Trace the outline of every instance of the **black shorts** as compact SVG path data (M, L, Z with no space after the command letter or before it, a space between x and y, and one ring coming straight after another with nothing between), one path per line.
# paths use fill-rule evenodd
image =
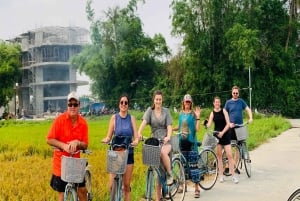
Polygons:
M134 164L134 153L129 153L128 156L127 164Z
M230 133L231 140L237 140L235 130L234 128L230 128L228 131L229 135Z
M219 138L218 136L219 143L218 141L218 144L223 145L229 145L231 142L231 135L228 131L221 137L223 138Z
M65 190L65 188L67 184L67 182L63 182L65 181L61 180L61 177L53 175L52 175L50 183L50 186L56 191L60 192L64 192ZM75 185L77 185L77 187L85 187L85 181L83 182Z

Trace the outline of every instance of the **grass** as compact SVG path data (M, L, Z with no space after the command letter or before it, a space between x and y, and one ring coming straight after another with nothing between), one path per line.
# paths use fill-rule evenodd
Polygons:
M46 144L45 139L52 122L51 120L37 122L25 121L4 121L0 122L0 135L1 139L0 148L0 161L1 165L0 184L0 201L25 201L30 200L51 201L57 200L56 192L53 191L49 185L51 173L52 149ZM89 148L93 151L92 155L87 156L92 171L94 200L108 200L108 175L106 171L106 154L107 146L101 144L101 139L106 136L110 116L92 118L88 119L90 143ZM289 123L285 118L278 116L267 117L255 116L253 123L249 125L249 130L250 136L248 140L249 148L253 149L284 131L291 127ZM135 151L135 165L134 174L132 180L132 200L138 200L142 197L145 190L145 176L146 166L142 165L141 146L141 142ZM132 112L137 120L137 125L140 125L141 121L142 113L138 112ZM197 139L202 140L204 132L204 128L201 128ZM143 134L149 137L150 129L148 125ZM171 114L174 118L174 124L177 123L178 114ZM207 112L202 114L209 114Z

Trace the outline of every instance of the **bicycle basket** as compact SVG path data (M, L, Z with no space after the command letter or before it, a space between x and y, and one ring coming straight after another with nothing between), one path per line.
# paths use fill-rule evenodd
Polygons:
M64 156L62 156L61 161L61 179L66 182L75 183L82 183L84 179L85 170L87 162L87 159L83 158L76 158Z
M213 136L213 135L206 133L204 136L203 141L202 143L203 147L208 147L212 149L214 149L218 142L218 139Z
M160 158L161 146L150 145L148 144L143 144L142 153L142 158L143 164L150 166L159 166L160 164Z
M238 141L246 140L248 137L248 130L246 126L242 126L242 127L235 128L236 137Z
M126 170L127 161L128 157L128 150L123 151L119 151L109 150L107 152L107 172L115 174L124 174Z
M178 152L180 150L179 145L179 136L171 136L171 144L173 152Z

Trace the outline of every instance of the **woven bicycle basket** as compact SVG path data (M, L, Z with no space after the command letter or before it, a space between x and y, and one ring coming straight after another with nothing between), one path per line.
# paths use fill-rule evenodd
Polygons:
M214 149L216 146L218 142L217 137L216 139L213 135L209 134L206 133L204 136L202 143L202 144L204 147L208 147L212 149Z
M121 151L117 151L109 150L107 152L107 172L115 174L124 174L126 170L127 161L128 157L128 150Z
M142 153L142 158L143 164L150 166L159 166L160 164L160 160L161 146L157 146L153 145L143 144Z
M62 156L61 161L61 179L66 182L75 183L82 183L84 179L85 170L87 162L87 159L83 158L76 158L64 156Z
M179 136L171 136L171 144L173 152L178 152L180 150L179 143Z
M248 137L248 130L246 126L242 126L242 127L235 128L235 130L236 136L238 141L246 140Z

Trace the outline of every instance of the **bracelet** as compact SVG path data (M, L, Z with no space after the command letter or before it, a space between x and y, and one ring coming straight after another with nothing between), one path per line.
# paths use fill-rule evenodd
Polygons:
M200 120L200 118L199 118L195 120Z

